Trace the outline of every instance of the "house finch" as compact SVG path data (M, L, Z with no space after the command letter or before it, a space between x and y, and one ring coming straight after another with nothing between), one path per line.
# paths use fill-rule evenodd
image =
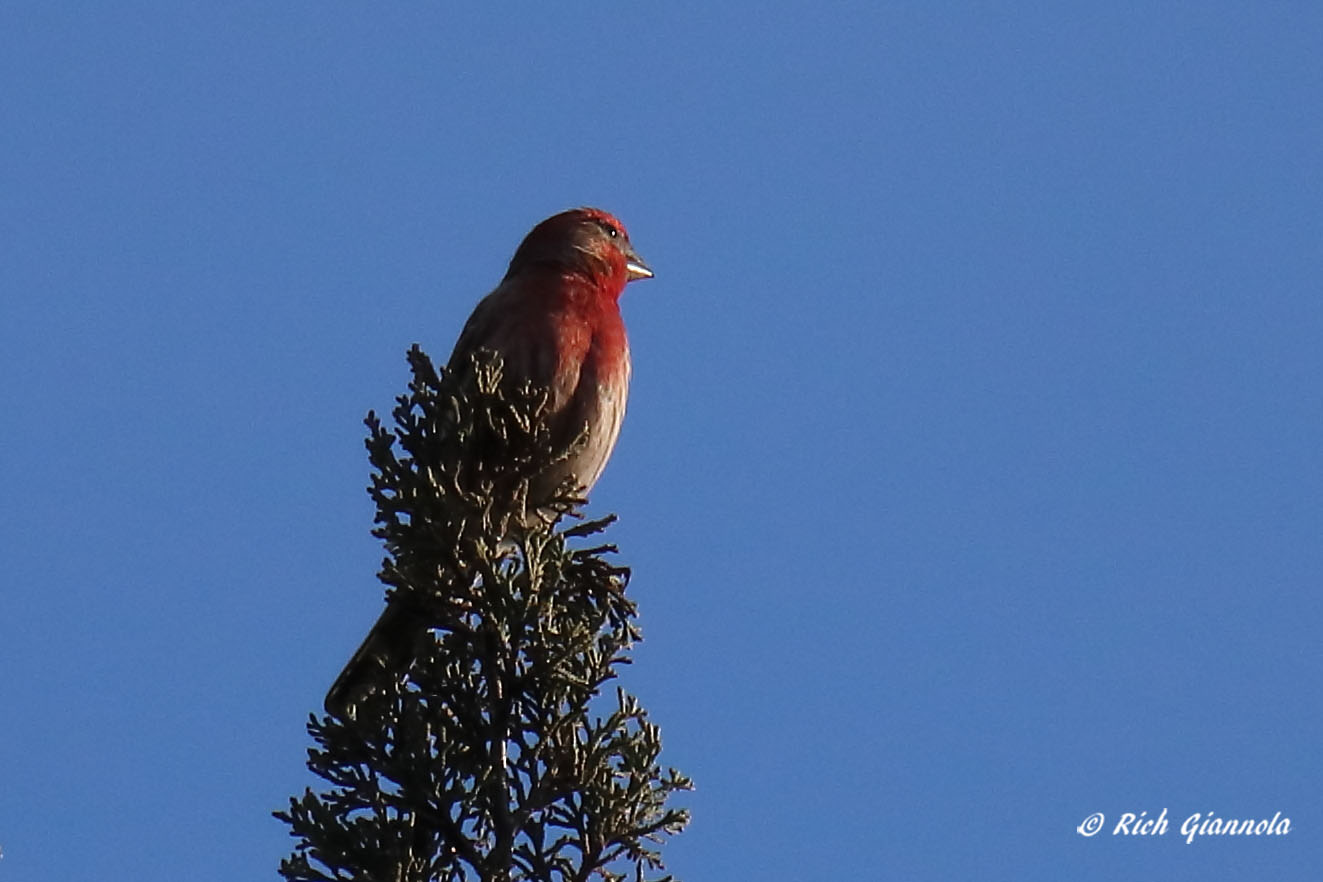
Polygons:
M634 250L622 223L606 211L582 207L555 215L536 225L518 247L500 284L479 302L463 328L448 362L447 371L468 370L472 353L483 348L495 351L503 361L505 378L516 383L526 379L548 392L548 426L561 451L569 450L587 426L583 444L538 475L529 487L530 507L546 499L569 478L586 492L598 480L616 443L624 414L631 370L628 343L617 300L628 282L654 275ZM398 673L412 657L415 642L427 626L400 603L390 603L328 693L324 706L331 715L352 720L356 704L385 672Z

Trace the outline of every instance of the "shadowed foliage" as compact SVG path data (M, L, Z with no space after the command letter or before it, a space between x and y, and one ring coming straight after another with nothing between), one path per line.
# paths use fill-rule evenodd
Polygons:
M279 870L287 880L375 882L664 879L659 844L688 824L688 811L665 806L673 792L692 788L687 777L659 766L660 734L637 701L622 690L603 691L640 637L635 603L625 594L630 571L610 561L616 549L596 539L613 519L579 522L574 488L564 486L553 500L527 500L529 482L554 454L543 419L546 396L502 383L500 360L483 350L463 377L441 375L416 345L408 354L414 379L393 410L394 427L388 430L373 413L367 419L376 529L388 552L379 575L391 600L421 622L418 639L398 671L384 669L352 717L310 717L309 768L330 785L322 792L307 791L277 815L299 842ZM569 528L528 513L535 510L570 515Z

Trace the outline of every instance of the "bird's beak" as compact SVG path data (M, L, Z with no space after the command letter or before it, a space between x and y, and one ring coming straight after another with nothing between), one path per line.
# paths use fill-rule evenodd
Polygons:
M654 277L654 273L635 252L631 249L626 252L626 267L629 281L651 278Z

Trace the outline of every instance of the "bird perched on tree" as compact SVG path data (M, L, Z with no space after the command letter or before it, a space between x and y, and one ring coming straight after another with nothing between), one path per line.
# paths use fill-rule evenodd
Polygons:
M562 454L530 483L529 505L544 501L569 479L586 493L598 480L617 441L625 410L631 370L628 342L618 300L628 282L654 276L634 249L622 223L612 215L596 208L579 208L557 214L536 225L519 245L500 284L479 302L463 328L448 362L447 371L466 371L473 353L482 348L494 351L503 361L505 379L517 382L527 380L548 393L546 420ZM410 660L415 640L426 627L404 605L391 602L332 687L324 703L330 715L352 720L356 705L385 671L397 672ZM580 446L572 447L587 426Z

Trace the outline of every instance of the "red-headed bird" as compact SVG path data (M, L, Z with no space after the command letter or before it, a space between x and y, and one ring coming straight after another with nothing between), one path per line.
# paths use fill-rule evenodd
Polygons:
M594 208L581 208L558 213L535 226L518 247L500 284L478 303L463 329L448 362L448 371L465 371L475 350L487 348L502 356L505 379L517 382L526 379L547 390L549 427L562 450L568 450L587 425L587 435L581 447L539 475L530 488L530 504L553 493L568 477L587 492L600 476L616 443L625 411L631 369L628 342L618 300L628 282L654 276L632 246L623 224L609 213ZM396 675L410 659L416 639L425 628L411 612L399 604L390 604L327 694L325 706L330 715L352 720L356 705L384 674Z

